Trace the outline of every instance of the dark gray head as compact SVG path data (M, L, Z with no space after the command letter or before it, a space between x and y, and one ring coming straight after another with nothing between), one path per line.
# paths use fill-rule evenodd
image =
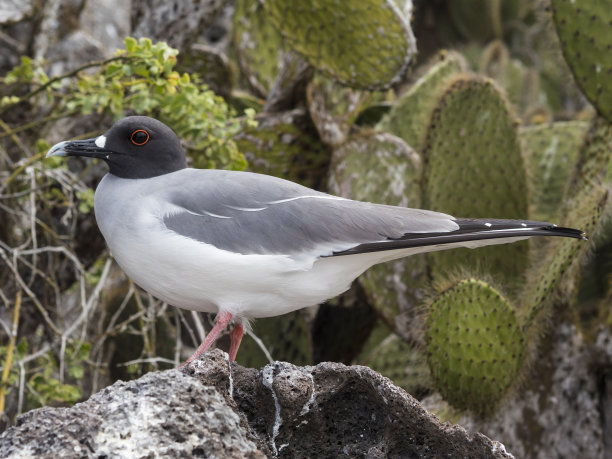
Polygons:
M102 159L108 164L111 174L124 178L134 179L155 177L182 169L186 167L185 155L179 140L175 133L168 127L156 119L143 116L130 116L122 119L115 123L105 134L95 138L84 140L62 142L56 145L47 153L47 157L56 156L80 156L98 158Z

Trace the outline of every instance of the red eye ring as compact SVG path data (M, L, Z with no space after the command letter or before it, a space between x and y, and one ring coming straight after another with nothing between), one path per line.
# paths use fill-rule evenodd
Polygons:
M135 145L140 146L141 146L147 143L150 139L149 133L145 130L141 129L138 129L133 132L130 137L131 142ZM144 138L141 133L145 134Z

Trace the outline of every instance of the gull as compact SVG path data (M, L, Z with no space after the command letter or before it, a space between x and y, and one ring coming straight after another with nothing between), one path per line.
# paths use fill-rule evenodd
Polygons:
M176 307L216 314L216 323L195 352L183 365L197 358L209 348L233 320L234 327L230 334L229 360L234 361L248 320L282 315L301 308L321 303L346 291L357 277L373 265L421 253L463 247L471 248L513 242L535 236L558 236L585 239L582 231L538 221L458 218L439 212L356 201L320 192L280 178L248 172L188 168L184 151L176 134L159 120L143 116L130 116L118 121L104 134L92 139L61 142L52 147L47 156L78 156L102 159L110 169L96 188L94 206L97 223L113 257L124 271L135 283L154 296Z

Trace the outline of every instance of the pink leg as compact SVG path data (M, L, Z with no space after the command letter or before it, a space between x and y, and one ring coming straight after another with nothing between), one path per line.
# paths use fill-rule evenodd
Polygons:
M243 335L243 327L241 322L236 322L234 328L230 334L230 342L229 359L230 363L234 361L236 357Z
M177 368L180 368L186 365L192 361L196 359L202 354L208 350L210 346L214 343L220 334L228 325L232 317L231 313L227 312L220 312L217 316L217 321L215 325L207 335L204 340L198 348L191 357L190 357L181 365Z

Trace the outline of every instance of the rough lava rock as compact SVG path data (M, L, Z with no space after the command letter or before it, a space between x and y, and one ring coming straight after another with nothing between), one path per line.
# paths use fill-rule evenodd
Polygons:
M35 7L35 3L34 0L0 0L0 24L19 22L25 17L32 14Z
M207 26L211 25L216 17L222 10L227 0L205 0L188 2L177 0L132 0L131 5L131 13L132 35L138 38L143 37L148 37L157 41L167 41L171 46L181 50L185 49L202 35Z
M150 373L137 380L127 382L119 381L94 395L90 399L71 408L43 408L31 411L18 418L17 426L7 430L0 439L0 457L63 457L68 458L135 457L175 457L188 458L197 457L260 458L265 457L258 449L246 430L240 427L240 418L229 406L216 389L204 386L199 381L176 370Z
M480 434L469 434L462 427L443 424L403 390L393 385L391 381L366 367L321 362L318 366L299 367L283 362L273 362L259 371L229 363L225 352L215 350L182 369L147 374L136 381L118 382L71 408L43 408L29 412L19 418L16 425L0 436L0 456L5 457L267 457L435 457L510 458L503 445Z

